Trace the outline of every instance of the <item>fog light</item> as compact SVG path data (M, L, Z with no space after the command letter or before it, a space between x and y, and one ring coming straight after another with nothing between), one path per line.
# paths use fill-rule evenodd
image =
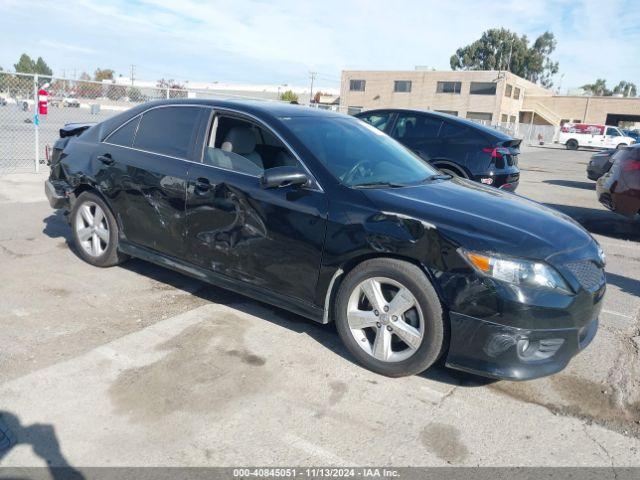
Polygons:
M490 178L481 178L481 183L489 185L492 185L494 181L494 179L489 177Z
M555 355L564 342L564 339L558 338L552 338L537 340L530 340L526 338L520 338L517 343L517 352L519 359L526 362L531 361L545 360Z

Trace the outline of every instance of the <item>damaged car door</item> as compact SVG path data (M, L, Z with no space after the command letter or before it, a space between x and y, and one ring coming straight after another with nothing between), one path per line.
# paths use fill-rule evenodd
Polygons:
M190 262L231 279L271 290L279 294L294 298L306 303L314 299L326 229L327 201L325 194L312 176L289 147L284 144L271 129L253 119L232 112L218 113L211 118L201 164L190 165L186 198L187 250Z
M100 145L97 160L102 163L98 176L103 191L110 199L126 240L132 243L174 256L183 257L185 225L184 220L185 196L188 166L198 151L202 150L201 134L211 109L197 106L172 105L153 108L133 118L112 133Z

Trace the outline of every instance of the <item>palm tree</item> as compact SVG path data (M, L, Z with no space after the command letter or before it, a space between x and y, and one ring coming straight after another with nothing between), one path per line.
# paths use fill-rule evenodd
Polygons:
M621 94L625 97L633 97L637 96L637 89L636 85L632 82L625 81L620 81L618 85L614 87L613 92L617 94Z
M594 96L608 96L612 93L606 86L606 79L598 79L592 84L586 84L581 87L583 89L587 92Z

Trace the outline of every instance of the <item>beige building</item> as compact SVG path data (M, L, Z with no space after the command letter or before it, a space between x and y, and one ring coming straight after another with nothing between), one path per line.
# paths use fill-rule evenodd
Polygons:
M341 82L341 104L347 106L351 112L381 108L412 108L432 110L448 113L462 117L496 123L512 123L516 122L555 125L570 121L616 124L620 121L640 121L640 98L557 96L551 91L509 72L487 71L439 71L415 70L411 71L343 71Z

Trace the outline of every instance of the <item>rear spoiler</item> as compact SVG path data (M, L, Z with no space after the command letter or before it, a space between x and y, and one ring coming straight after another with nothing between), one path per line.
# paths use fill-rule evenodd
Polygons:
M498 146L509 148L519 148L522 141L522 139L519 139L513 138L511 139L502 141L497 143Z
M97 123L70 123L67 124L59 130L60 138L70 137L75 136L79 136L83 132L96 124Z

